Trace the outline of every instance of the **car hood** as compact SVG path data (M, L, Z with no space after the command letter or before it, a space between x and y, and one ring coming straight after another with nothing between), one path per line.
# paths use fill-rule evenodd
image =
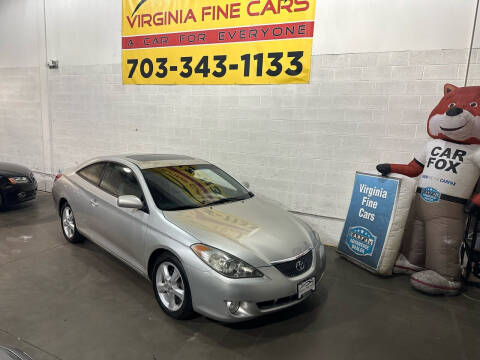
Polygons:
M31 172L29 169L23 166L18 165L9 163L1 162L0 163L0 176L5 176L9 177L16 176L28 176Z
M165 211L164 214L168 220L196 238L198 241L225 251L257 267L268 266L273 262L293 257L302 253L313 246L311 236L307 227L284 209L265 199L254 197L246 200L209 207L176 211Z

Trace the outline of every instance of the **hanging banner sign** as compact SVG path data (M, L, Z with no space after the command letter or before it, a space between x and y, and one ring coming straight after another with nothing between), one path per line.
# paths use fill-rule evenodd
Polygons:
M193 0L122 0L122 75L124 84L266 84L309 83L315 11L315 0L239 0L235 1Z
M337 251L373 270L377 270L387 237L388 237L393 214L397 200L400 186L400 180L398 179L366 174L356 173L354 188L349 209Z

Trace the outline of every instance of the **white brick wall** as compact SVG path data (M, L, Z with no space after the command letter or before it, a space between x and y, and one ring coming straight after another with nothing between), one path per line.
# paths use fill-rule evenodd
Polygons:
M39 67L32 67L30 68L0 68L0 161L8 161L22 163L33 169L41 170L43 168L42 145L42 133L41 112L39 78Z
M39 67L24 67L22 68L0 68L0 161L4 161L22 164L28 167L34 171L39 185L39 189L49 191L52 183L52 177L44 174L43 135L42 124Z
M466 50L441 50L435 51L352 54L313 56L312 62L311 85L249 86L122 86L120 64L66 67L49 71L50 119L52 123L53 161L56 170L68 167L99 154L134 152L158 152L179 153L201 157L219 165L239 179L249 181L254 191L278 199L292 211L311 214L303 217L319 230L327 243L336 245L349 202L355 171L373 171L378 162L408 162L427 139L425 124L429 113L442 95L444 82L463 85L468 54ZM33 91L26 108L35 107L35 115L24 109L25 100L17 97L21 85L11 85L11 90L0 89L1 158L21 161L33 167L39 166L41 158L41 132L38 128L38 95L34 95L36 77L31 73ZM475 51L472 57L471 79L480 83L479 53ZM28 152L4 144L4 140L13 145L29 143ZM18 111L22 114L12 127L7 126L8 120L16 117ZM28 141L19 133L28 128Z

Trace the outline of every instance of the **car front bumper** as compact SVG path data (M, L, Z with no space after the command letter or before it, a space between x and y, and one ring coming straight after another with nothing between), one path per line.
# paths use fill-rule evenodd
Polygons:
M9 185L5 186L2 190L3 197L4 199L5 205L12 205L23 202L35 199L37 191L37 182L30 182L23 184Z
M299 276L290 278L284 275L273 266L261 267L257 268L265 275L261 278L237 279L230 279L219 274L205 265L204 271L199 271L198 266L192 267L186 264L185 268L187 274L192 295L192 304L195 311L213 319L225 322L237 322L252 319L263 315L281 310L299 303L307 299L312 293L307 293L299 299L297 295L297 285L315 276L316 285L321 280L326 267L325 248L320 244L313 249L314 253L312 265L309 270ZM228 306L230 302L239 303L239 308L234 314L230 311Z

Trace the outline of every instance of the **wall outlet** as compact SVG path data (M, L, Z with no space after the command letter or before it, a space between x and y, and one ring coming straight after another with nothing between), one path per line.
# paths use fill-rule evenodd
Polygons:
M47 61L47 65L49 69L57 69L59 65L59 61L55 59L50 59Z

